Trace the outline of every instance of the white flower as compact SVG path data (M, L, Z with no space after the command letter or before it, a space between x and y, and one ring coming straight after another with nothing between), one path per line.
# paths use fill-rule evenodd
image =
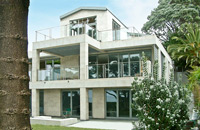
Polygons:
M177 102L180 104L184 103L185 101L181 99Z
M158 109L162 108L158 105L155 107Z
M155 87L152 85L151 84L150 89L153 89Z
M166 102L170 102L170 98L166 98Z

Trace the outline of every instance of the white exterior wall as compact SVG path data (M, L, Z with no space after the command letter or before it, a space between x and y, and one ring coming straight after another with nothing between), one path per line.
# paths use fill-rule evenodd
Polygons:
M44 90L44 115L57 116L61 116L61 92L60 90L56 90L52 89L54 90Z

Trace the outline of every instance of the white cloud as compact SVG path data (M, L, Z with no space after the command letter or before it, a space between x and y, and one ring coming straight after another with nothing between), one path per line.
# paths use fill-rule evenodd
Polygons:
M152 10L158 6L158 0L123 0L125 1L119 0L110 0L110 1L114 7L115 8L117 8L117 10L115 10L116 15L129 27L133 27L132 26L136 27L136 29L140 31L143 25L147 20L147 16L149 16L150 15Z

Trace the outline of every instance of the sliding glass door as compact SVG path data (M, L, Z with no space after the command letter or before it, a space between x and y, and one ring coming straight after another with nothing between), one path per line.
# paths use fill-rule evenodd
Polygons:
M80 91L78 90L74 90L72 91L63 91L62 94L62 108L63 112L70 111L70 115L75 116L80 116Z
M119 105L119 117L129 117L130 115L130 91L128 90L120 90L118 91Z
M106 95L106 117L111 118L130 118L135 117L135 111L132 110L131 105L132 101L131 100L131 90L127 89L117 89L115 90L106 90L105 97Z

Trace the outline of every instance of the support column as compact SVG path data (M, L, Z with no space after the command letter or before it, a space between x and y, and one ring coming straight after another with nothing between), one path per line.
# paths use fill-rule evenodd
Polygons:
M88 66L88 51L89 53L88 48L88 43L80 43L80 79L88 79L88 68L87 70Z
M89 109L88 94L88 89L84 88L80 88L80 120L88 120L89 118Z
M33 89L31 90L32 94L31 96L33 97L31 97L32 101L32 116L34 117L35 116L39 116L39 90L35 89Z
M92 101L93 99L92 104L92 112L93 118L97 118L101 119L105 118L105 95L104 88L96 88L94 89L93 90L93 94Z
M33 50L32 55L32 82L36 82L38 79L38 71L40 67L40 54L39 50Z
M160 47L158 50L158 67L159 65L158 72L158 79L161 79L162 75L162 70L161 66L162 62L161 64L161 57L162 59L161 54Z

